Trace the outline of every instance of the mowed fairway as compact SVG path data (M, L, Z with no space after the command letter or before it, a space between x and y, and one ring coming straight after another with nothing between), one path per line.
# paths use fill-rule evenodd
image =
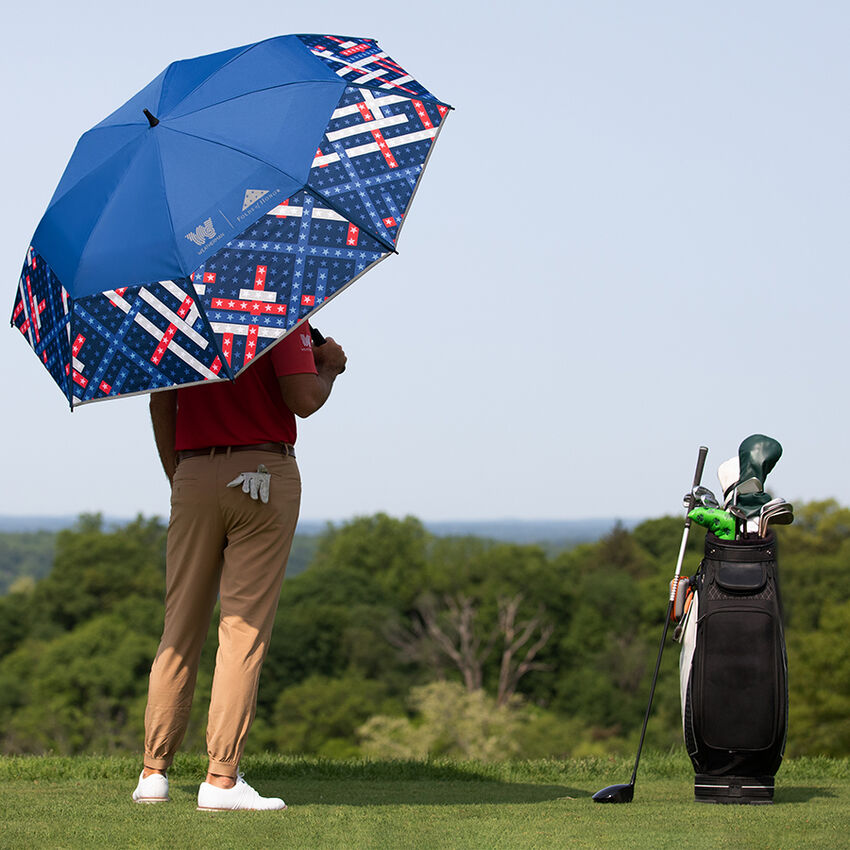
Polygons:
M627 761L546 761L490 765L443 762L333 762L266 756L245 759L246 776L263 794L282 796L290 807L287 812L203 813L195 811L195 797L203 769L201 756L183 756L171 770L171 803L144 807L129 800L139 769L138 760L127 757L9 757L0 759L3 790L0 811L0 848L274 848L690 848L817 848L850 846L850 761L809 759L784 763L777 780L776 803L772 806L718 806L693 803L690 767L684 756L647 754L642 762L634 802L627 805L598 805L589 796L605 784L627 781L631 769Z

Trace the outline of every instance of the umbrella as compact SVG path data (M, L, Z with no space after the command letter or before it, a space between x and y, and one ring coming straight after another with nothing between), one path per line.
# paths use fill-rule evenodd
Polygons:
M81 137L27 251L11 318L72 405L207 381L231 379L369 269L395 251L399 233L439 131L450 107L437 99L371 39L320 35L290 35L171 64L139 93Z

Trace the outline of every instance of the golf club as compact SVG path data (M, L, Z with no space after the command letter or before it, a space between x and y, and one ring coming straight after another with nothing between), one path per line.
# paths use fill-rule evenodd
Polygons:
M767 536L768 527L771 525L788 525L793 523L794 518L793 511L779 511L770 515L769 515L765 522L763 537Z
M791 524L793 521L793 506L783 500L774 500L774 503L763 507L760 513L759 522L758 533L760 537L765 537L769 524Z
M743 509L736 505L729 505L726 510L735 517L738 522L736 530L736 538L743 537L747 530L748 514Z
M709 509L716 509L720 507L715 495L709 488L702 486L698 486L693 489L692 493L686 494L683 498L683 507L687 507L692 495L697 505Z
M608 786L595 793L592 798L596 803L628 803L632 801L641 752L644 741L652 704L676 592L686 549L691 521L687 514L674 577L670 585L670 592L663 630L651 686L648 703L643 723L633 770L629 783ZM700 484L708 451L708 447L700 446L687 513L694 509L695 502L694 491Z

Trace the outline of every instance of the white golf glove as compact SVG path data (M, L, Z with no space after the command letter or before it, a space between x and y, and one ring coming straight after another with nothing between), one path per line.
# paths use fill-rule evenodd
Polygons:
M250 494L252 499L257 500L258 498L264 503L268 503L269 498L271 475L264 464L260 464L256 472L243 472L232 481L225 486L230 487L236 487L241 485L243 493Z

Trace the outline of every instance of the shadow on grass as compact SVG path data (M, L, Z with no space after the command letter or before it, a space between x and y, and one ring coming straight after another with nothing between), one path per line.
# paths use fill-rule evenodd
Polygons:
M543 785L524 783L450 781L416 780L392 781L364 779L345 782L325 780L305 780L302 776L287 780L251 780L252 785L264 796L280 796L290 805L374 806L387 805L500 805L523 804L587 797L589 792L559 785ZM178 784L179 790L189 795L197 794L197 784Z
M817 787L786 787L782 788L776 788L774 798L776 804L796 803L806 803L817 798L835 798L837 795L831 790L827 788Z
M508 777L501 775L499 766L441 761L331 761L293 758L286 761L261 757L246 758L246 778L263 796L281 796L290 804L357 805L400 805L517 804L589 796L589 791L551 782L552 777L525 775ZM173 785L182 792L193 794L197 792L197 784L189 784L184 773Z

